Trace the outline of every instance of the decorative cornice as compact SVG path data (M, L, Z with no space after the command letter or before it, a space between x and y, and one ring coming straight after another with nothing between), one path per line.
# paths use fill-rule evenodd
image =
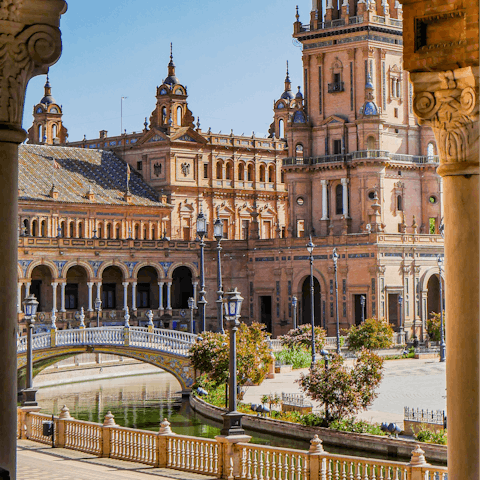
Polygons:
M66 3L62 0L45 0L41 2L29 0L0 0L0 21L2 21L2 32L0 36L0 123L10 128L20 129L22 122L25 91L28 82L33 76L47 72L49 66L53 65L60 56L62 47L60 31L58 27L61 14L66 10ZM41 18L42 23L35 23Z
M431 126L434 132L440 155L440 166L437 171L442 176L457 175L478 174L479 158L479 138L478 67L467 67L451 71L437 72L411 72L411 79L414 86L414 92L413 109L421 124Z

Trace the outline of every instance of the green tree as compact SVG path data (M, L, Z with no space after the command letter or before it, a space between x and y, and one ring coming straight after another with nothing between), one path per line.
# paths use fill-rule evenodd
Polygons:
M283 345L291 349L296 348L306 348L311 349L312 340L311 325L309 324L304 324L295 329L290 330L286 335L278 337ZM324 347L325 343L326 333L324 329L318 326L314 326L316 350L320 351Z
M380 320L373 318L364 320L364 322L357 326L354 325L344 332L347 337L348 349L352 351L356 351L365 348L371 350L381 349L390 347L392 343L392 339L394 332L389 323L385 320Z
M381 381L383 374L383 359L373 352L363 348L359 354L352 369L345 366L343 357L339 355L334 355L327 370L322 362L314 363L307 375L302 374L298 382L305 393L312 399L328 405L330 420L339 420L351 416L368 407L378 395L375 391Z
M440 313L430 312L430 317L427 321L427 332L431 341L441 341L441 317ZM444 333L445 331L445 311L443 315L444 325Z
M272 359L267 340L267 335L264 331L264 325L257 323L248 326L242 322L238 329L236 337L237 343L237 384L241 386L246 384L249 380L255 383L261 383L265 377ZM227 382L229 369L229 333L225 334L210 332L204 332L201 336L201 340L192 346L190 359L195 369L202 373L206 374L215 386Z

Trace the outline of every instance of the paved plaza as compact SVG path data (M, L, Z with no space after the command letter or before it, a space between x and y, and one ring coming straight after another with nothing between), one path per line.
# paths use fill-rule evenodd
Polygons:
M436 359L417 360L413 359L385 360L384 377L379 388L379 395L375 402L367 411L360 413L358 417L367 420L380 423L385 421L390 422L403 423L403 412L405 406L416 408L432 410L446 410L446 388L445 363L441 363ZM273 393L301 393L297 380L301 373L307 373L309 369L303 369L283 374L276 374L274 379L265 380L261 386L248 387L243 401L247 403L259 403L262 395ZM319 409L319 403L314 406Z
M49 446L25 440L19 440L17 451L17 480L38 480L44 478L51 480L177 480L208 480L213 477L162 468L156 468L136 463L98 457L80 452L59 448L53 449Z

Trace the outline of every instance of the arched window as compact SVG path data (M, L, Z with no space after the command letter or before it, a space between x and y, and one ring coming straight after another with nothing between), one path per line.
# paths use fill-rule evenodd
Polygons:
M139 225L136 225L135 228L135 232L134 237L135 239L139 239L140 234Z
M97 238L102 238L103 236L103 230L101 225L98 225L97 232Z
M375 137L371 136L370 135L367 139L367 149L370 150L374 150L375 148Z
M69 234L70 238L73 238L74 236L74 225L72 221L69 226Z
M181 126L182 122L182 109L179 105L179 107L177 107L177 125L180 126Z
M298 159L303 159L304 157L304 149L302 144L297 144L295 148L295 157Z
M218 179L222 179L223 175L222 168L222 162L218 162L216 166L216 178Z
M429 160L433 159L434 155L434 146L433 142L429 142L427 146L427 157Z
M167 110L165 106L163 107L162 108L162 124L166 124L167 122Z
M147 240L148 238L147 227L144 227L143 234L143 240Z
M238 180L243 181L244 179L245 173L245 169L243 164L240 164L238 168Z
M37 237L38 227L38 222L37 220L33 220L31 226L31 235L35 237L36 235Z
M263 165L261 165L259 170L260 182L265 182L265 166Z
M336 187L335 191L336 197L336 214L338 215L342 215L343 213L343 186L339 183Z
M281 183L285 183L285 175L283 169L281 172Z
M65 223L63 220L60 224L61 232L61 237L64 238L65 236Z
M399 99L401 96L401 81L399 80L397 80L396 85L396 95Z
M46 222L44 219L41 223L41 236L43 237L47 237L47 227Z
M278 138L282 139L285 138L285 131L284 120L282 119L280 119L278 123L279 128L278 129Z
M23 222L23 232L22 232L25 236L30 234L29 229L29 220L27 219L26 218Z
M403 211L403 200L401 195L398 195L397 198L397 210L399 211Z
M120 239L120 227L121 226L117 225L115 231L115 237L116 239Z
M38 127L38 141L41 143L43 141L42 134L42 127L40 124Z
M227 180L231 180L232 178L232 167L230 163L227 163L226 166L226 178Z
M107 225L106 231L107 233L107 238L110 239L112 238L112 227L110 223L108 224Z
M254 169L252 164L249 164L247 168L247 181L253 181L253 179Z
M83 222L80 222L78 225L78 236L79 238L83 238Z
M268 169L268 182L273 183L275 178L274 167L271 165Z
M52 127L52 139L58 138L57 137L57 126L55 123Z
M151 239L154 240L156 239L155 230L155 226L152 226L151 229Z

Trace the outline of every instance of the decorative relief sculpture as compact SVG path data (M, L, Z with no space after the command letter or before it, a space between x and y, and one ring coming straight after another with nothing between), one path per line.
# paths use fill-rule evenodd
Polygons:
M66 3L62 1L49 1L39 2L43 4L37 9L35 18L44 18L43 24L27 25L22 24L23 17L29 19L31 13L25 5L23 0L0 0L0 19L4 24L2 31L7 33L0 34L0 122L20 126L22 121L25 90L28 82L33 76L47 72L49 66L53 65L61 55L61 35L58 26L60 16L66 9Z
M441 162L438 172L441 175L473 174L478 172L478 151L479 133L477 124L479 117L478 92L478 67L467 67L452 71L412 73L411 77L415 90L413 105L414 112L422 124L431 126L435 134Z

